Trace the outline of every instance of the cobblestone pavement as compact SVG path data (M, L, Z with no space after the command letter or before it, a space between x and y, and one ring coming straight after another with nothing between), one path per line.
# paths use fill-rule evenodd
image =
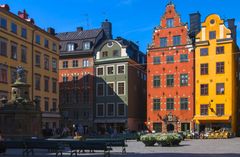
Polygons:
M121 154L121 148L113 148L113 151L111 151L111 157L167 157L240 157L240 138L232 138L234 139L220 140L188 140L182 141L178 147L162 147L155 145L157 146L151 147L145 147L143 143L142 142L130 141L127 142L128 147L127 148L127 154ZM14 157L21 156L21 151L17 150L10 150L3 156L8 157ZM103 156L103 152L97 152L93 153L83 153L77 156L84 157L88 157L86 156L94 157L98 157ZM35 153L34 157L45 157L47 156L52 157L56 155L54 154L50 154L45 151L40 151L40 150ZM69 152L67 149L64 154L64 156L70 156Z

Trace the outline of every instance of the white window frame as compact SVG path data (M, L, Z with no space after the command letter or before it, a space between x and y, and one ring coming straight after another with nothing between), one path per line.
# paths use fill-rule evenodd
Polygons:
M126 82L124 81L117 81L117 94L121 96L125 95L126 93ZM124 94L119 94L118 87L119 87L119 83L124 83Z
M125 117L126 115L126 108L125 103L121 102L120 102L118 103L117 104L117 116L120 117ZM124 104L124 115L119 115L118 109L119 107L118 108L119 104Z
M115 103L111 102L110 102L106 104L106 117L114 117L115 115ZM108 105L111 104L113 105L113 115L108 115Z
M117 75L124 75L126 70L126 68L125 64L118 64L117 67L117 73L116 71ZM118 67L120 66L124 66L124 73L118 73Z
M106 75L111 76L111 75L115 75L115 68L114 67L116 66L112 65L108 65L110 66L106 66ZM108 67L112 67L113 69L113 74L108 74Z
M107 82L106 89L106 95L109 96L114 96L115 94L114 95L115 91L115 82ZM109 83L113 83L113 93L114 91L113 95L109 95L108 88L108 84L111 84Z
M68 43L67 46L67 51L70 52L74 51L74 43Z
M104 76L104 70L105 72L104 67L105 66L100 66L96 68L96 76ZM103 70L103 75L98 75L98 69L99 69L102 68Z
M91 43L88 41L84 42L83 43L83 50L90 50L91 48Z
M105 95L105 88L104 83L96 83L96 96L99 97L104 97ZM98 85L101 84L103 85L103 95L98 95Z
M104 103L97 103L96 106L96 117L104 117L105 113L105 107ZM103 107L103 115L101 116L98 115L98 106L99 106L102 105Z

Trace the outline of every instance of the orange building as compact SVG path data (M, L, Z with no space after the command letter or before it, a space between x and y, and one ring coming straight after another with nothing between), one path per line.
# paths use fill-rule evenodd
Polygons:
M155 28L153 35L153 43L149 46L147 54L147 117L147 121L146 123L149 130L159 132L184 131L191 130L195 127L192 120L194 115L194 53L191 41L188 35L188 25L182 23L179 14L176 12L174 4L170 3L166 6L166 10L163 16L162 15L160 26Z

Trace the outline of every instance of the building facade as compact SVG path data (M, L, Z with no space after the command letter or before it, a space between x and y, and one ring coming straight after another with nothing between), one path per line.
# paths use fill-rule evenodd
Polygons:
M229 129L236 133L236 126L237 100L236 65L237 60L236 56L237 48L235 43L236 39L236 27L234 24L234 20L228 20L228 28L225 26L224 21L219 16L215 14L210 14L205 20L202 24L201 32L196 36L196 65L195 63L196 71L195 70L196 79L195 83L196 89L195 91L196 95L196 110L194 120L196 121L199 132L214 129L212 130L217 130L223 128Z
M22 12L18 11L18 16L10 12L9 6L5 5L1 5L0 8L0 87L0 98L3 97L9 99L11 94L11 85L17 77L16 68L18 66L22 66L26 71L26 78L25 82L30 84L30 96L31 100L35 100L41 108L42 114L42 128L57 128L59 125L60 116L58 106L59 101L58 82L58 68L57 66L59 58L59 52L58 48L59 44L59 39L54 36L54 29L50 28L49 27L48 32L40 28L34 24L34 20L29 18L25 10Z
M149 130L159 132L171 132L192 130L194 127L193 119L194 113L194 53L192 43L188 35L188 25L182 23L179 14L176 12L174 4L170 2L166 7L166 10L161 19L160 26L156 27L154 31L152 44L149 46L147 54L147 119L146 124ZM198 29L195 24L198 22L193 20L191 27Z
M95 70L96 76L95 81L96 93L94 113L94 122L97 132L103 134L110 131L114 129L119 132L123 132L124 130L128 129L133 131L142 130L145 119L146 107L146 80L145 65L146 55L139 51L138 46L132 42L119 37L114 40L107 40L100 46L99 50L96 54L95 61Z
M60 95L60 102L62 117L62 125L70 127L74 125L83 126L84 133L88 133L89 129L93 128L93 119L94 91L94 57L95 49L105 40L112 37L112 27L110 22L104 21L100 29L84 30L79 26L75 32L70 32L58 33L57 36L61 41L60 43L61 47L60 52L59 73Z

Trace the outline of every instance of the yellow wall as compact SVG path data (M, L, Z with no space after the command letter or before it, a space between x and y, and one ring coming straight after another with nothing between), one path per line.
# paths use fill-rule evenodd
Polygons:
M1 9L0 13L0 17L7 19L7 29L0 28L0 38L7 39L8 43L7 53L7 57L0 55L0 64L8 66L8 83L0 83L0 97L2 92L8 92L8 100L10 97L11 93L11 67L15 68L18 66L22 66L27 72L27 83L31 85L30 92L30 98L34 99L36 95L41 97L41 109L43 112L43 127L45 122L49 122L49 126L51 127L53 122L56 122L57 126L59 126L59 122L60 116L58 107L59 101L58 102L59 97L58 78L58 69L56 73L52 71L52 58L55 58L57 61L57 65L58 67L59 55L59 40L53 36L46 32L13 14L0 8ZM57 100L57 112L44 112L44 97L49 98L49 111L52 107L52 100L55 99ZM34 74L36 73L41 75L41 90L39 91L34 89ZM17 56L17 60L11 59L11 41L12 41L18 44ZM21 45L27 46L27 63L23 63L21 60ZM41 68L35 66L35 55L36 51L40 52L41 56ZM44 76L49 77L49 92L44 92ZM49 55L49 70L44 70L44 55ZM11 22L16 23L18 28L17 34L11 33ZM52 79L57 79L57 92L55 93L52 92ZM21 27L27 28L27 40L21 37ZM39 45L35 43L35 35L37 34L41 36L41 44ZM45 38L49 40L49 48L44 48L44 40ZM53 43L55 43L57 48L56 53L53 49Z
M234 132L236 132L236 103L235 99L236 91L236 81L235 56L235 47L234 43L232 39L228 39L227 41L218 41L222 39L230 38L231 31L225 27L224 23L218 15L213 14L208 16L202 26L201 32L197 35L196 40L196 51L195 74L196 78L195 85L196 104L195 109L195 119L197 123L201 123L201 121L215 122L217 121L226 122L230 118ZM209 116L200 116L200 104L211 104L209 110L208 109ZM224 104L224 116L217 116L210 108L213 108L216 112L216 104ZM224 83L225 90L223 95L216 95L216 83ZM216 62L224 62L224 74L216 74ZM200 64L208 62L208 75L200 75ZM200 96L200 84L208 84L208 96ZM216 46L224 46L224 54L216 54ZM200 48L208 48L208 56L200 56ZM216 39L209 40L209 31L216 31ZM215 22L211 24L210 20L214 20ZM212 99L214 102L209 103Z

